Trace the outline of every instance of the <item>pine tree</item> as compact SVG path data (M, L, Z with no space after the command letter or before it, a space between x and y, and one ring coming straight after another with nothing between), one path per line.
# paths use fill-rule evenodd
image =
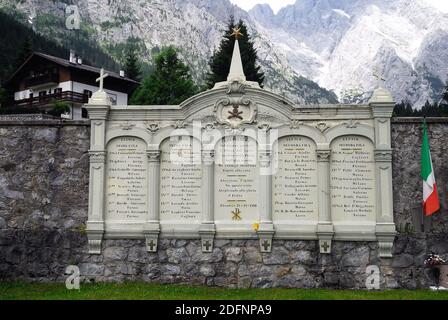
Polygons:
M445 106L448 106L448 81L445 86L444 91L442 95L442 99L441 104Z
M188 67L178 58L176 50L172 47L168 47L159 54L155 59L155 71L145 79L140 87L136 90L131 99L131 104L142 105L172 105L180 103L197 93L198 89L193 81Z
M141 68L139 63L137 54L135 49L132 45L128 50L126 55L124 67L125 74L127 77L136 81L141 81Z
M226 81L229 72L235 41L235 37L231 35L234 28L240 28L242 36L238 38L242 61L245 75L247 80L257 82L263 87L264 73L260 71L260 67L257 63L257 53L246 26L241 19L236 25L232 16L231 18L218 50L215 51L209 62L209 64L211 71L207 77L207 84L209 88L212 88L216 82Z
M33 45L30 36L27 36L23 42L21 47L15 64L17 68L23 64L33 52Z
M0 108L6 106L7 98L7 92L5 88L4 90L4 88L0 86Z
M401 117L405 115L405 105L403 101L401 103L397 103L394 108L393 113L393 117Z

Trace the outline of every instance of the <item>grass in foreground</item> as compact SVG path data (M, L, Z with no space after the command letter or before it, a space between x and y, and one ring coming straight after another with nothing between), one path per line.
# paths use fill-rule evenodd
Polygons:
M67 290L63 283L0 283L0 300L114 300L119 299L142 300L243 300L349 300L448 300L448 291L435 292L427 290L396 290L376 291L350 290L306 289L230 289L194 286L149 284L145 283L111 283L81 284L80 290Z

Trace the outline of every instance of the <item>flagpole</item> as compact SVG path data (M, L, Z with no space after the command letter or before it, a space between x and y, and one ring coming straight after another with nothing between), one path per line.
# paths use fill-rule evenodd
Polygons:
M421 209L421 228L422 232L425 232L424 219L425 216L423 203L422 202ZM426 128L426 115L424 115L423 118L423 135Z

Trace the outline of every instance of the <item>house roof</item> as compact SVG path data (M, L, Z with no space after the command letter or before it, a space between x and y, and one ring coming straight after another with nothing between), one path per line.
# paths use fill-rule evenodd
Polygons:
M91 66L84 64L72 63L68 60L61 58L42 53L38 52L33 52L26 60L14 73L11 77L8 82L14 79L14 78L19 72L33 57L37 56L48 60L65 67L70 68L76 69L99 74L101 69L96 67ZM139 82L126 77L121 77L118 73L107 70L103 70L111 77L137 85Z

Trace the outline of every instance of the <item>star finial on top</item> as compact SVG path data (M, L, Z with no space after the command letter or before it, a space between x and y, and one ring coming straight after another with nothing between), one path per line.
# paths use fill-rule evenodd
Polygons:
M234 28L231 30L233 30L232 34L229 36L235 36L235 39L239 39L237 38L240 37L245 36L240 32L241 30L241 28Z

